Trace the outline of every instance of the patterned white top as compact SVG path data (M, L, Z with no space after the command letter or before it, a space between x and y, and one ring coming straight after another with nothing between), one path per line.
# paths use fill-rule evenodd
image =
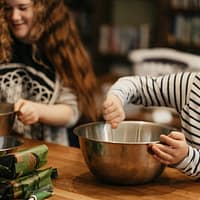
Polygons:
M187 142L189 145L189 151L188 155L182 162L175 166L178 169L184 173L190 176L194 176L196 178L200 178L200 73L190 72L180 72L180 73L164 75L164 76L153 77L143 76L132 76L120 78L115 84L114 83L107 94L113 94L119 97L124 105L130 103L137 104L141 104L145 106L164 106L171 107L175 108L180 115L181 119L181 125L182 131L185 135Z
M79 118L79 114L80 115L77 103L77 99L76 97L69 88L63 87L61 82L57 74L52 72L46 73L45 74L44 69L39 71L39 70L30 66L19 63L12 63L8 64L4 64L0 65L0 102L5 102L14 103L21 98L22 98L36 102L47 104L58 104L60 103L70 105L74 111L74 115L71 119L70 123L63 127L58 127L48 126L44 124L37 123L30 126L25 126L16 118L14 126L14 131L25 136L25 137L45 140L45 141L57 143L65 145L69 145L67 132L67 128L75 124Z
M71 121L63 127L52 126L48 126L41 123L37 123L30 126L24 126L21 122L16 119L15 121L14 128L15 131L22 134L26 137L44 140L50 142L57 143L65 145L70 145L68 137L68 127L74 126L77 122L80 116L80 112L78 106L77 97L70 88L64 87L62 81L59 76L56 70L56 66L52 66L52 65L44 54L42 49L38 49L35 55L33 57L33 50L31 45L19 41L15 38L13 38L13 56L10 64L4 64L0 65L0 101L14 103L19 99L22 98L36 102L48 104L65 104L70 105L74 112L74 114L71 118ZM66 61L66 63L66 69L68 66Z

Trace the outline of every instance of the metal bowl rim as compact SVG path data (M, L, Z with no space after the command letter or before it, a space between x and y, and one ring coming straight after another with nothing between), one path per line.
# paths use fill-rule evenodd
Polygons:
M92 125L97 124L95 125L101 124L103 124L102 125L106 123L105 121L100 121L96 122L92 122L80 125L74 128L73 133L74 131L74 134L81 138L88 140L102 143L113 144L117 144L134 145L132 144L140 145L144 145L156 143L160 143L160 141L158 140L153 141L149 142L129 142L107 141L97 139L89 138L86 137L78 134L78 129L86 127ZM176 130L176 129L171 127L164 124L159 123L155 122L141 121L122 121L121 123L127 124L131 123L142 124L152 125L164 128L171 130Z
M0 117L3 116L7 116L12 114L16 114L15 113L14 111L9 111L11 112L0 113Z

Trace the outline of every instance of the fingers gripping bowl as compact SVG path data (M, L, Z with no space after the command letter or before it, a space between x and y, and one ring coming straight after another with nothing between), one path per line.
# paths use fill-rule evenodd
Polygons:
M158 177L163 171L165 166L155 159L154 158L148 144L152 143L159 142L160 138L160 134L168 134L172 129L172 128L156 123L137 121L124 121L119 125L117 129L111 129L110 126L103 122L97 122L81 125L75 128L74 132L79 138L80 146L85 160L91 172L99 179L106 182L116 184L141 184L149 182Z

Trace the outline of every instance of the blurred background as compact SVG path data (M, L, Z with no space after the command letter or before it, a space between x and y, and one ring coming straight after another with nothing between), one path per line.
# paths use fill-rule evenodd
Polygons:
M98 75L102 75L116 70L119 73L132 73L132 63L128 58L129 52L136 49L140 49L158 47L167 47L191 53L198 54L200 46L200 0L102 0L98 1L94 0L65 0L66 3L72 10L76 19L83 41L90 52L94 64L95 70Z
M200 58L198 54L200 53L200 0L97 0L65 0L66 4L70 7L77 23L83 42L89 51L98 80L101 87L103 96L109 87L118 77L126 75L158 75L181 71L196 71L200 69ZM127 114L127 119L140 119L152 121L157 121L172 124L178 127L180 126L178 117L174 111L167 109L139 108L141 107L131 105L126 108Z

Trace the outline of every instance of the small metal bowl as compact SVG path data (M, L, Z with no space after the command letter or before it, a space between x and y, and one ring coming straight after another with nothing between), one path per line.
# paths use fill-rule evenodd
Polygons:
M160 142L160 134L167 134L173 129L162 124L140 121L123 121L118 127L117 129L111 129L109 125L103 122L97 122L81 125L74 129L74 133L78 136L82 152L85 160L91 172L99 179L108 183L121 184L141 184L149 182L160 176L163 171L165 166L158 161L153 157L151 149L149 149L149 144Z
M17 150L17 148L23 144L23 141L19 138L15 136L0 136L0 156L4 155L8 153L10 153Z
M16 114L14 111L14 104L8 103L0 103L0 136L10 135L12 131L15 118L15 114Z

